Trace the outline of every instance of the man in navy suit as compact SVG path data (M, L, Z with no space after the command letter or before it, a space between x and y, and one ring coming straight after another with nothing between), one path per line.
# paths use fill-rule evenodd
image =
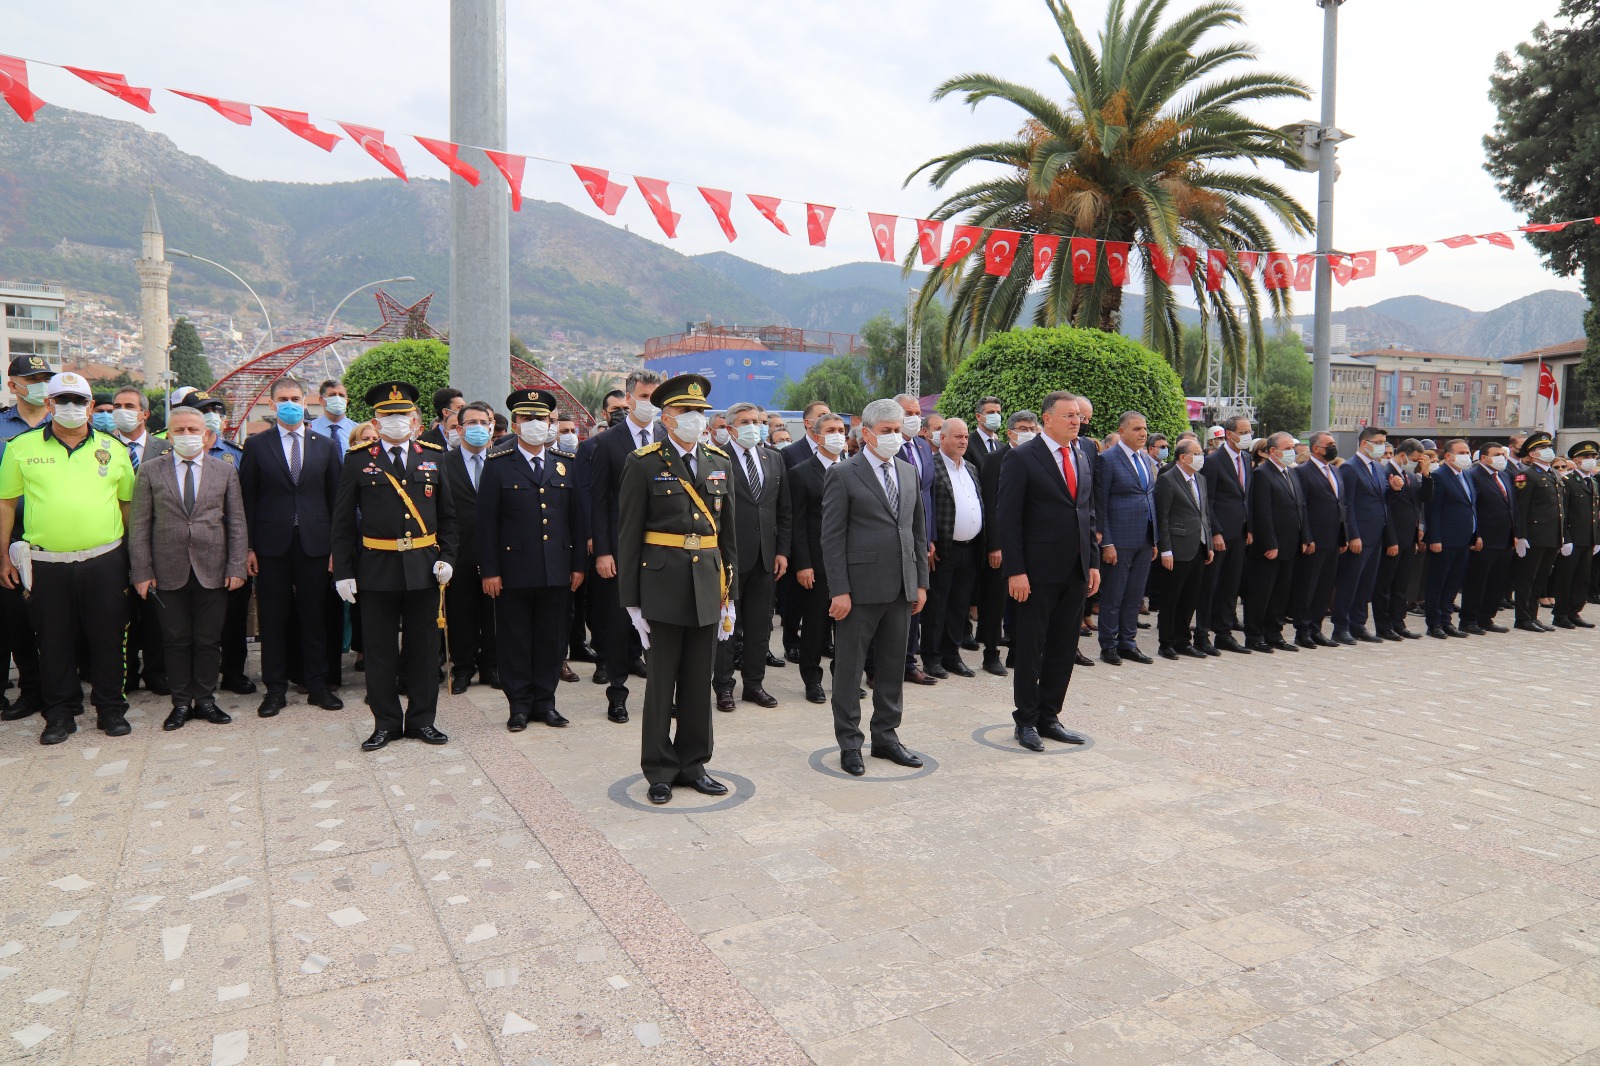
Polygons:
M933 512L934 458L933 449L926 439L918 435L922 424L920 400L907 394L900 394L893 398L904 412L905 420L903 431L906 440L897 456L911 465L917 472L919 490L923 500L924 526L923 530L913 530L914 535L921 538L922 550L926 555L929 544L929 530L925 527L930 523ZM930 675L924 671L919 662L921 640L920 625L913 625L910 630L905 666L905 680L916 684L931 685L941 676L948 677L948 672L940 668ZM869 661L869 672L873 667Z
M1292 473L1296 443L1293 435L1279 431L1268 438L1268 447L1261 465L1252 473L1250 484L1250 526L1253 534L1247 551L1248 559L1244 622L1248 649L1253 652L1297 651L1296 646L1283 639L1281 625L1288 610L1295 569L1317 552L1307 533L1305 500L1298 480Z
M1293 470L1305 505L1307 533L1315 551L1296 563L1294 577L1294 618L1297 646L1302 648L1333 647L1335 643L1321 633L1321 624L1330 612L1338 556L1348 548L1358 552L1363 548L1358 539L1349 539L1345 496L1332 463L1337 457L1337 447L1331 433L1320 431L1312 434L1309 442L1310 458Z
M1387 521L1387 498L1391 491L1389 470L1384 460L1387 447L1387 430L1369 426L1361 429L1358 439L1358 454L1338 467L1341 494L1344 498L1351 540L1362 542L1359 550L1354 546L1338 559L1335 597L1332 617L1336 642L1352 646L1355 642L1383 643L1365 627L1382 554L1395 542Z
M1439 639L1468 636L1452 624L1451 616L1457 594L1461 591L1470 553L1482 550L1483 542L1477 531L1476 491L1466 472L1473 466L1469 446L1465 440L1457 438L1444 442L1441 466L1432 474L1433 492L1426 509L1426 535L1430 557L1428 565L1425 604L1426 635Z
M1428 456L1417 439L1409 438L1402 442L1392 457L1390 473L1391 490L1386 500L1390 544L1380 562L1372 603L1372 610L1377 636L1386 639L1420 639L1422 635L1406 627L1407 598L1413 567L1420 566L1423 543L1422 525L1425 505L1432 491L1431 469Z
M1095 544L1093 467L1074 446L1081 421L1077 396L1061 390L1047 396L1042 405L1043 435L1013 449L1001 466L995 523L1001 534L1001 560L1009 595L1017 604L1014 638L1013 676L1015 735L1018 743L1032 751L1043 751L1042 738L1080 745L1085 739L1062 728L1059 717L1071 679L1086 597L1099 590L1101 575Z
M1475 496L1477 531L1482 543L1481 549L1469 553L1461 594L1460 631L1474 635L1508 632L1507 628L1494 621L1507 585L1514 542L1515 518L1515 491L1504 448L1490 441L1482 446L1478 460L1466 476Z
M1153 661L1137 647L1137 626L1140 606L1157 544L1155 489L1158 470L1144 450L1148 434L1146 417L1137 411L1124 412L1118 422L1118 443L1098 455L1094 479L1095 507L1102 539L1100 549L1103 586L1101 591L1099 636L1102 662L1119 666L1124 658L1149 665Z
M1205 479L1210 513L1212 560L1204 569L1196 617L1194 646L1209 655L1220 654L1216 649L1239 653L1249 652L1232 635L1241 583L1246 569L1246 549L1250 541L1250 485L1255 473L1249 451L1253 441L1249 419L1241 415L1225 419L1220 427L1224 432L1222 443L1208 456L1201 475Z

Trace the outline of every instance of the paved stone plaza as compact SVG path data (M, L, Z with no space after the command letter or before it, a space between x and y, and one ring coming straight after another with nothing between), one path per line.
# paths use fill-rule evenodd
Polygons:
M480 687L441 702L448 747L401 742L372 757L357 749L370 724L350 687L343 713L295 704L272 721L254 717L255 697L228 697L235 724L160 731L165 702L140 696L128 739L84 731L56 749L37 746L38 719L0 726L0 1060L44 1064L789 1064L1301 1064L1600 1064L1600 734L1594 636L1559 632L1079 670L1067 722L1095 739L1091 748L1030 754L1011 744L1009 683L984 676L909 691L904 741L931 760L919 775L870 758L864 781L838 773L827 708L803 703L794 666L768 673L781 707L718 716L717 770L737 791L719 803L682 790L661 810L644 804L634 726L606 723L602 689L585 681L561 688L571 728L505 734L499 693Z

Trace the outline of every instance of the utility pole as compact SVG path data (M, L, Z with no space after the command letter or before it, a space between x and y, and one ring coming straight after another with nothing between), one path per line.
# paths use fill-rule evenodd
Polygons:
M1336 106L1338 15L1344 0L1316 0L1324 13L1324 37L1320 128L1317 141L1318 165L1317 255L1315 265L1312 424L1313 428L1326 425L1331 412L1331 326L1332 276L1330 255L1333 251L1333 215L1337 143L1343 138L1336 126Z
M907 395L921 399L921 328L916 313L916 308L918 293L916 289L908 290L906 317L906 338L905 342L906 376L905 391Z

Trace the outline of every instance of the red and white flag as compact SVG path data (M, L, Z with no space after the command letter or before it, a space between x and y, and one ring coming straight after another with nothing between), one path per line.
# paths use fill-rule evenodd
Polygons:
M1497 247L1509 250L1514 250L1515 246L1514 240L1505 232L1493 232L1479 235L1479 239Z
M1455 237L1443 239L1438 242L1448 247L1454 249L1460 248L1472 245L1476 243L1477 238L1470 235L1460 235Z
M340 122L339 125L373 158L403 181L409 181L397 151L384 141L384 131L351 123Z
M25 60L0 55L0 98L4 99L24 122L32 122L35 115L46 103L34 94L29 87Z
M251 104L228 100L184 91L169 89L174 94L202 103L211 108L223 117L236 124L247 126L252 124Z
M1128 262L1132 245L1126 242L1103 242L1109 280L1116 286L1126 285L1128 278Z
M748 198L762 216L766 219L783 234L789 235L789 231L786 225L778 215L777 210L782 202L780 198L747 193Z
M608 170L574 165L573 170L597 207L608 215L615 215L620 203L628 189L627 185L612 181Z
M1292 286L1294 279L1294 269L1289 253L1271 252L1266 255L1263 271L1263 287L1269 290L1282 290Z
M1377 254L1376 250L1354 253L1351 258L1352 280L1362 280L1369 279L1375 276Z
M1145 249L1150 268L1160 281L1171 286L1173 277L1173 259L1159 246L1151 244L1146 244Z
M672 211L668 189L668 182L662 180L642 177L635 175L635 181L663 232L670 238L675 238L677 225L682 216Z
M1296 291L1303 292L1311 291L1313 287L1316 260L1316 256L1311 253L1305 253L1297 256L1293 286Z
M732 192L722 190L699 187L700 192L715 216L719 225L730 243L736 240L737 235L731 219Z
M1208 249L1206 256L1206 291L1211 292L1218 291L1221 287L1228 270L1227 251L1219 249Z
M1330 271L1335 281L1342 286L1347 285L1352 279L1353 269L1342 254L1329 254Z
M897 215L869 212L868 215L876 248L881 261L891 263L895 261L894 246L894 235L897 219Z
M1042 280L1054 261L1059 247L1060 236L1035 233L1031 236L1033 259L1033 279L1037 281Z
M990 275L999 276L1007 276L1011 271L1022 235L1019 231L995 230L991 232L985 247L985 272Z
M1253 275L1260 260L1260 253L1255 251L1238 251L1235 255L1235 259L1239 272L1247 277Z
M917 237L921 263L926 266L931 266L939 260L942 243L943 222L932 220L917 220Z
M825 246L829 227L835 211L835 207L808 203L806 207L806 214L808 238L811 245L820 247Z
M972 252L983 235L982 227L967 225L957 225L954 229L951 245L942 263L943 268L948 269Z
M337 135L321 130L311 123L306 112L279 109L256 104L266 114L294 134L326 151L331 151L340 139Z
M1089 285L1094 283L1097 275L1098 261L1097 262L1098 243L1094 238L1073 237L1069 243L1069 252L1072 269L1073 282L1077 285Z
M1175 285L1185 285L1192 284L1196 271L1200 251L1195 247L1180 245L1176 250L1177 254L1174 263L1173 276Z
M526 162L526 156L487 149L483 149L487 158L503 176L509 187L512 212L519 212L522 204L521 187L523 180Z
M1411 245L1390 246L1387 250L1396 256L1398 265L1404 266L1427 254L1428 250L1427 245Z
M415 140L448 169L472 186L477 186L480 182L479 171L459 157L459 146L452 142L438 140L414 135Z
M1547 233L1560 232L1572 224L1571 221L1554 223L1531 223L1518 228L1521 232L1530 233Z
M150 103L151 90L146 88L130 86L122 74L75 67L68 66L64 68L82 79L116 97L148 113L155 113Z
M1539 364L1539 374L1537 395L1547 401L1545 410L1544 425L1545 431L1553 435L1557 432L1559 422L1560 402L1560 391L1552 368L1541 360Z

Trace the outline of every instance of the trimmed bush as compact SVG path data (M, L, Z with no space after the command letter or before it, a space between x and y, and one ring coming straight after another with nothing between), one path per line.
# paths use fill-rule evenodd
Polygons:
M425 422L433 416L430 406L433 392L449 385L449 346L438 340L407 339L377 345L361 355L350 364L342 378L349 394L349 417L359 421L370 419L373 411L364 398L366 391L377 384L393 380L405 381L416 387L419 393L418 407ZM309 388L314 392L315 382Z

